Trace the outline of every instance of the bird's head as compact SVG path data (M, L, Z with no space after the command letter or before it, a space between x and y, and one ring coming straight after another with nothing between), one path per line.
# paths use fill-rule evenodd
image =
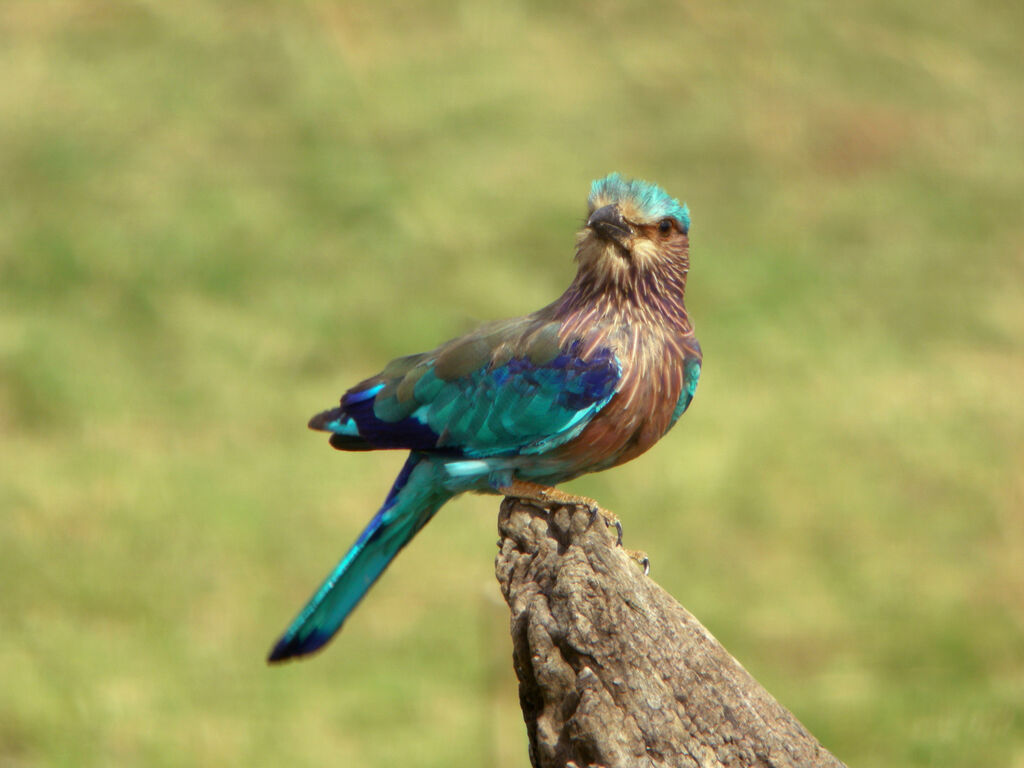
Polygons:
M640 180L627 180L615 172L592 183L585 226L577 235L577 259L581 274L604 288L615 286L627 290L646 280L671 275L684 280L688 269L688 235L690 220L688 208L654 184Z

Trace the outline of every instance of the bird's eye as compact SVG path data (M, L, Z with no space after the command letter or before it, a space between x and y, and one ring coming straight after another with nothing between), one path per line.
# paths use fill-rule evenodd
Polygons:
M671 232L672 228L672 224L671 220L666 218L661 220L658 225L658 229L662 236L667 236Z

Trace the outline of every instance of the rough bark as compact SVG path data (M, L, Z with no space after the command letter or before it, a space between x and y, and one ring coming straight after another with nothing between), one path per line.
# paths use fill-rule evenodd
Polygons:
M547 510L530 501L506 497L499 518L500 548L495 572L510 610L515 666L534 768L601 766L727 766L843 766L733 658L696 619L644 573L641 565L616 544L617 530L585 508L553 505Z

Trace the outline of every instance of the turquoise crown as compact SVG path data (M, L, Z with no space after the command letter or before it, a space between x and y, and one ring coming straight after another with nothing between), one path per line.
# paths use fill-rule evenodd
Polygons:
M626 179L618 173L612 173L607 176L592 182L589 200L592 206L597 198L617 200L628 198L633 200L650 219L659 219L667 217L675 218L682 226L683 231L688 232L690 225L690 216L688 207L669 195L657 185L646 181L637 179L633 180Z

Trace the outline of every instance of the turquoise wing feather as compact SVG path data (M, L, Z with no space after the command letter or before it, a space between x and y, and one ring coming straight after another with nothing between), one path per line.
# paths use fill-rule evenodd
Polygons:
M543 453L576 437L616 393L623 368L612 350L600 348L584 358L580 353L581 342L570 343L563 349L536 341L519 355L512 351L500 352L502 338L470 337L428 354L399 359L379 375L348 391L339 407L315 416L309 426L335 433L331 442L340 448L399 448L475 458Z

